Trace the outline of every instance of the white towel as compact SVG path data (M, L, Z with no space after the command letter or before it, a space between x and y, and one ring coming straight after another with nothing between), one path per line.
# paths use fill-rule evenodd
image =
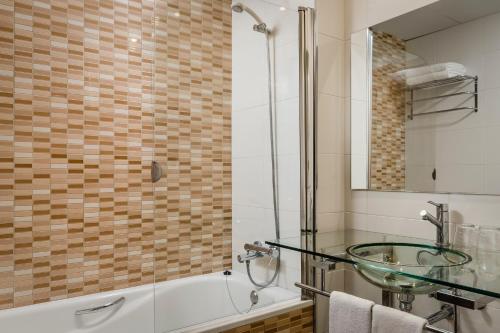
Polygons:
M395 309L379 305L375 305L373 308L373 316L371 333L420 333L424 332L424 328L427 323L426 319Z
M460 72L450 71L443 71L439 72L436 72L408 78L406 79L406 83L408 86L412 86L436 80L451 78L459 75L463 75L464 74Z
M329 333L370 333L371 329L372 314L371 313L374 302L360 298L341 292L333 291L330 297Z
M402 78L406 79L433 73L442 72L452 72L459 73L455 75L464 75L466 71L465 66L461 64L453 62L447 62L445 63L441 63L424 66L402 70L397 72Z

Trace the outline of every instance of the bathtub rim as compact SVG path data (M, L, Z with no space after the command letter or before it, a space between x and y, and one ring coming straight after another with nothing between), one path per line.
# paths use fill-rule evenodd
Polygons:
M238 314L227 317L220 318L209 322L186 327L174 331L162 332L163 333L219 333L222 331L242 326L272 317L298 309L306 308L315 304L312 300L302 300L299 294L297 298L286 300L261 308L259 308L247 314Z

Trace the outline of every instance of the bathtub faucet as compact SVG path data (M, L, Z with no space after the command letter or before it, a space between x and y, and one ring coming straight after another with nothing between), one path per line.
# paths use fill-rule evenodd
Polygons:
M249 243L244 243L244 248L247 252L244 254L240 254L237 258L240 263L244 263L244 262L253 260L264 256L264 255L268 256L272 258L277 258L279 254L279 250L276 247L264 245L261 241L255 241L253 244Z

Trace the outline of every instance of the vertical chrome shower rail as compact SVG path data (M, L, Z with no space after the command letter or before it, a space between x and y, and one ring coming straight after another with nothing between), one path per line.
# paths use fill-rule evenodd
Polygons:
M300 214L302 247L312 251L315 251L315 233L316 229L315 220L315 199L316 183L316 119L317 97L317 85L316 81L317 77L317 55L315 35L315 25L314 8L299 7L298 11L299 17L299 84L300 124L300 168L301 172L300 181ZM315 268L310 264L308 255L302 253L301 268L301 279L303 283L315 286Z

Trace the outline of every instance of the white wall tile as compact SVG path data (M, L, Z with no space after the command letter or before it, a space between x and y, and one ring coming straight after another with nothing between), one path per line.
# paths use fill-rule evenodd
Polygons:
M460 309L460 326L461 332L469 332L494 333L498 332L500 325L500 309L489 305L483 310L479 311Z
M277 155L288 155L292 154L298 156L300 152L299 125L299 98L292 98L276 103L277 125ZM269 132L269 126L265 129ZM267 127L269 122L267 119Z
M339 97L320 93L319 96L318 119L318 154L344 154L344 99Z
M251 157L262 157L269 156L270 152L268 109L267 105L238 111L233 111L232 116L232 158Z
M318 178L317 201L317 211L321 213L336 212L342 212L344 209L344 180L344 155L320 155L318 158Z
M371 284L358 275L358 273L349 269L345 269L344 274L344 282L345 280L344 288L345 292L367 299L371 300L377 304L381 304L382 300L382 293L381 289Z
M413 219L385 216L351 213L346 213L345 218L345 225L347 229L363 230L373 232L378 232L391 235L412 237L416 238L425 239L431 241L435 240L436 228L429 222L417 219Z
M345 27L344 20L344 0L316 0L316 6L317 12L322 13L318 17L318 32L329 36L338 38L343 40L345 35L344 28Z
M298 155L287 155L285 156L280 156L278 168L279 172L279 201L280 209L290 211L300 212L300 159ZM271 166L269 161L268 167L270 170Z
M268 80L265 35L253 31L252 27L255 22L249 15L233 13L233 118L232 123L233 145L232 149L233 193L233 269L245 272L245 265L236 261L237 254L243 253L243 243L258 240L264 241L275 238L273 201L272 196L268 97ZM314 0L241 0L244 4L254 10L272 31L270 39L272 52L277 120L277 134L279 175L280 219L280 230L283 237L299 236L300 228L299 203L299 176L298 83L298 18L297 5L314 6ZM293 283L300 279L299 256L284 255L279 282L281 286L293 288ZM262 281L270 278L274 271L274 262L270 266L267 258L251 262L252 272L257 280Z
M395 17L438 1L439 0L408 0L404 1L398 0L367 0L367 22L368 26L374 25Z
M360 30L368 27L368 14L367 9L368 5L367 0L350 0L345 2L345 27L346 39L350 39L351 33L356 32Z
M281 101L292 98L297 98L299 94L299 74L298 65L299 61L298 40L276 47L275 56L275 82L276 101Z
M343 97L344 91L344 67L345 69L344 59L345 53L343 40L342 40L325 35L319 33L318 40L318 65L321 69L318 73L318 89L320 93L323 93Z
M351 152L351 107L350 98L345 98L343 104L344 102L344 154L350 154Z
M449 200L449 205L452 222L457 223L462 223L484 225L500 226L500 196L463 195L451 194Z
M344 212L339 212L337 213L318 213L316 220L316 226L319 232L330 232L335 231L344 230Z
M256 157L244 158L233 159L232 168L233 177L232 175L233 185L232 183L233 204L240 205L267 208L272 208L272 195L271 174L270 163L267 159Z
M481 89L487 89L500 88L500 50L498 51L493 51L484 55L483 70L484 75L481 79Z

